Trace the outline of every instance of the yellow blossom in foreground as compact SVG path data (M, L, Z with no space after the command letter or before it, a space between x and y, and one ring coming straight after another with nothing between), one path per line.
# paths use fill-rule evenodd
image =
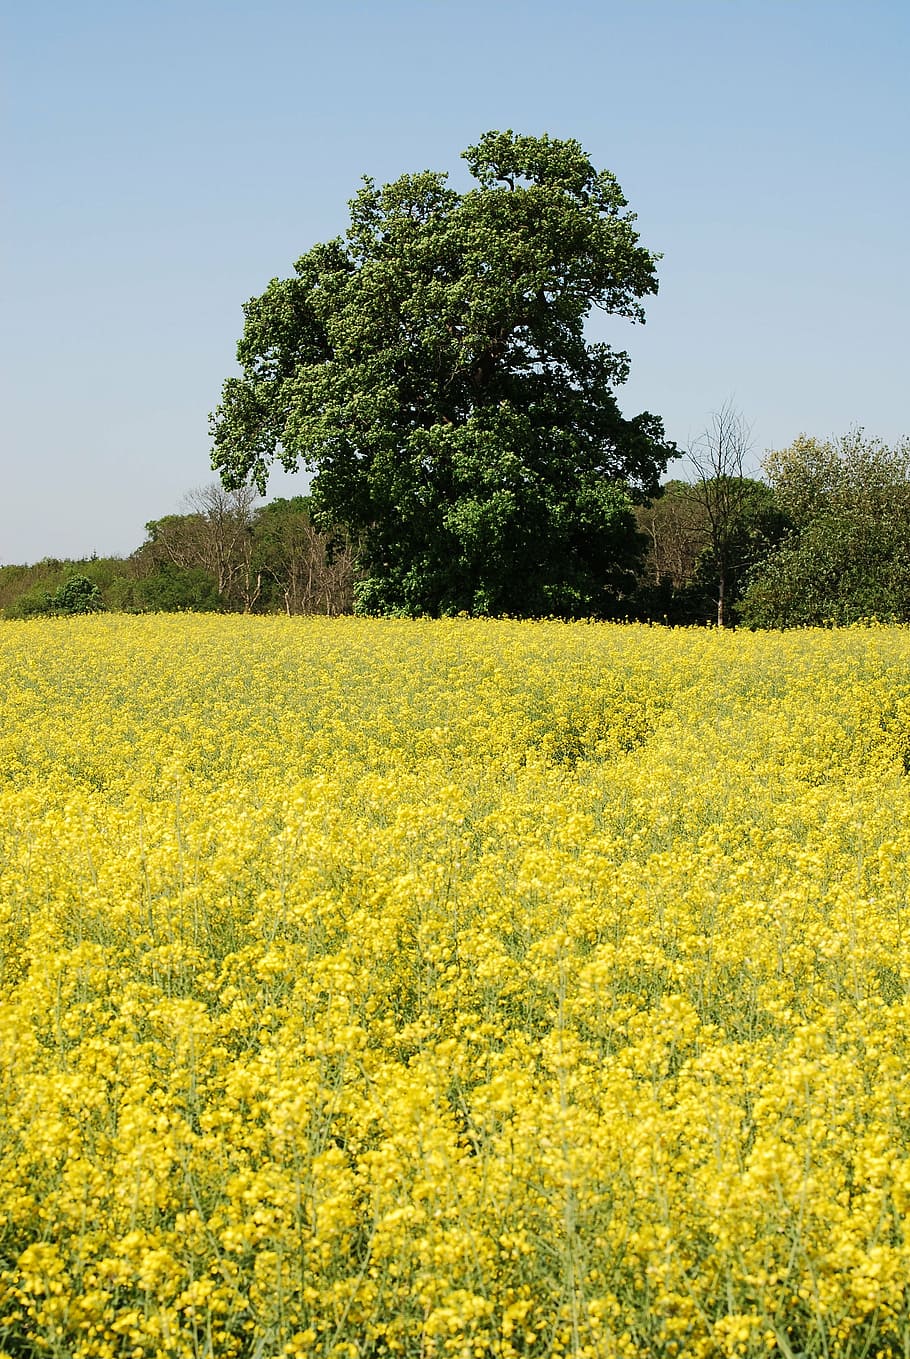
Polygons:
M2 625L0 646L0 1354L75 1359L278 1359L278 1355L630 1359L640 1356L894 1356L910 1354L910 905L910 632L880 628L767 635L556 623L96 617Z

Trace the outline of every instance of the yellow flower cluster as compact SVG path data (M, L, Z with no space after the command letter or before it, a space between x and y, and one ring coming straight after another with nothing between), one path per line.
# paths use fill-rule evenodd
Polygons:
M760 635L558 623L101 616L2 625L0 649L0 1354L58 1359L271 1359L296 1355L478 1359L905 1355L910 1353L910 779L910 632L880 628Z

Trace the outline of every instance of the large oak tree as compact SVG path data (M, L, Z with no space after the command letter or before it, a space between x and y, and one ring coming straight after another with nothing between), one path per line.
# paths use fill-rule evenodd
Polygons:
M275 281L247 305L238 355L243 376L228 379L213 419L213 465L229 488L253 481L263 491L271 462L311 468L313 503L327 524L344 524L360 545L359 607L370 612L604 615L620 607L641 551L631 504L654 493L673 450L656 415L622 416L614 393L628 375L628 354L588 340L584 325L593 308L634 321L643 321L642 298L657 291L656 257L641 245L616 178L594 168L577 141L490 132L464 154L476 186L460 194L438 173L408 174L381 188L368 179L351 203L347 236L316 246L297 261L293 278Z

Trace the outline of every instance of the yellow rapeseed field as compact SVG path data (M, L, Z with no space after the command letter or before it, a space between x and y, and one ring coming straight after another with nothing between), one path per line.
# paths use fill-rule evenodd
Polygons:
M0 625L0 1355L60 1359L226 1359L537 1356L907 1356L910 1352L910 904L910 631L880 628L764 635L557 623L102 616Z

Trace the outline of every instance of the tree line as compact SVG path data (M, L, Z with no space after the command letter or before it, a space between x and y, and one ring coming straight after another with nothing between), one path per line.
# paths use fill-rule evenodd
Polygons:
M891 445L858 429L828 440L800 434L788 447L766 454L761 480L742 475L743 425L727 407L715 419L700 448L689 458L690 481L668 481L661 497L638 510L638 525L648 538L637 616L674 623L732 623L755 628L844 625L867 619L910 623L910 438Z
M598 617L683 625L739 625L753 628L840 625L870 618L910 623L910 438L891 445L856 430L827 441L802 434L787 447L767 454L760 478L744 475L749 434L740 416L729 406L722 408L686 459L686 478L670 479L658 492L634 507L626 587ZM191 493L182 512L148 522L146 540L127 558L47 559L33 566L0 566L0 607L7 618L108 610L137 612L182 610L334 615L353 611L362 572L355 536L343 528L318 528L308 496L261 503L248 485L229 492L216 483Z
M351 202L345 236L314 246L246 306L237 352L241 375L228 378L212 420L213 464L226 487L264 486L271 463L309 467L315 522L345 524L357 545L356 608L368 613L621 617L761 626L848 620L873 613L904 618L910 605L904 586L906 446L890 449L857 433L829 442L803 437L768 462L765 480L745 476L748 430L730 405L722 408L688 458L688 476L660 486L678 451L652 411L625 417L615 395L629 374L629 354L604 340L592 342L589 319L599 311L610 326L644 321L643 300L657 292L657 255L643 246L616 177L595 167L577 140L488 132L464 152L472 187L457 192L440 172L409 173L381 187L368 178Z
M577 141L489 131L463 153L472 186L458 192L443 173L426 170L378 187L369 177L352 200L346 234L312 247L294 263L294 272L245 303L238 375L227 378L212 418L212 463L221 483L197 492L187 512L150 522L147 541L126 562L54 563L0 569L0 606L13 614L77 612L101 607L429 615L451 614L610 618L763 626L841 623L864 617L910 619L910 484L907 441L892 448L857 431L829 441L802 436L766 460L763 479L745 475L748 429L732 406L723 406L687 458L686 477L664 480L678 450L653 411L625 416L615 395L629 374L629 355L609 341L591 339L590 317L599 311L610 326L644 322L644 299L657 292L657 255L642 245L617 179L594 166ZM309 497L257 505L275 463L312 473Z
M0 566L0 608L8 619L106 610L134 612L211 611L310 613L340 614L353 608L354 546L346 532L318 529L313 522L308 499L300 496L257 505L258 495L248 487L229 492L217 483L190 493L183 511L148 522L146 540L128 557L96 557L69 562L49 557L34 565Z

